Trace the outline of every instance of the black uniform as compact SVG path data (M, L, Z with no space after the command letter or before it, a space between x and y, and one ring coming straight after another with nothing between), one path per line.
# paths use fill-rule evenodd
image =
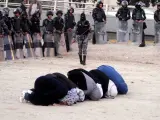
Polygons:
M68 11L64 16L65 25L64 32L65 30L65 34L66 48L68 53L71 49L71 44L73 36L73 30L76 24L75 19L73 13L69 13L71 12L70 11L72 8L72 10L74 13L74 9L72 7L70 10L69 9Z
M3 36L4 34L8 34L8 30L7 26L4 21L2 17L2 13L0 10L0 61L3 60L4 60L4 47Z
M53 19L45 18L47 19L43 20L43 24L44 32L43 36L44 38L43 50L44 56L51 56L49 55L45 55L45 48L49 49L48 51L50 51L50 47L51 48L55 48L54 45L53 36L54 28L54 24ZM47 14L47 18L50 14L51 15L53 16L53 12L52 11L48 11ZM49 53L50 55L50 52Z
M140 5L136 5L135 7L136 7L133 11L132 15L132 19L135 20L145 20L146 19L146 15L144 11L141 7Z
M30 33L31 23L31 22L27 17L27 13L23 13L22 15L22 19L20 20L22 20L21 25L22 25L22 29L23 33Z
M106 16L104 11L101 7L100 9L100 4L101 4L103 8L103 1L102 3L101 1L97 3L96 8L93 9L92 16L95 23L101 22L105 22L106 20ZM96 34L98 34L94 32L92 42L94 44L96 44Z
M137 3L135 6L135 10L134 8L132 15L132 19L133 19L135 23L133 25L137 22L135 21L140 21L140 20L144 21L146 19L146 15L144 11L141 7L142 6ZM145 46L145 42L144 37L145 36L144 31L144 27L145 29L144 25L147 26L145 25L147 24L143 23L142 34L142 41L140 45L138 46L140 47L144 47Z
M43 20L43 26L45 29L45 33L53 33L54 29L54 24L52 18L50 21L47 17L47 19Z
M101 3L103 7L103 2L99 1L101 2L98 2L96 8L93 9L92 16L94 21L97 22L102 22L106 21L106 17L105 13L103 9L98 6L100 5Z
M159 37L160 23L160 3L157 3L157 9L154 14L155 26L155 38L154 43L159 43L160 39L159 41Z
M40 23L40 18L39 20L40 16L40 12L38 10L37 12L33 14L30 20L31 22L31 33L33 42L34 52L36 57L42 57L43 56L42 51L42 42L41 44L42 40L41 42L42 38L41 38Z
M128 7L123 7L119 8L119 10L117 12L116 17L119 18L120 22L122 19L124 21L128 21L130 18L130 9L129 11Z
M36 33L40 33L40 23L39 16L36 15L40 13L36 13L34 14L33 15L31 19L31 25L32 23L31 28L31 32L32 34Z
M56 49L55 54L57 57L59 55L60 56L59 50L59 46L62 32L63 32L64 25L64 21L62 17L58 16L58 14L61 14L62 16L62 11L57 11L57 17L56 17L53 19L55 31L54 34L55 48Z
M80 64L81 64L85 65L86 63L87 48L88 44L88 34L90 31L90 24L88 20L86 20L86 17L84 13L82 13L80 17L80 22L79 20L76 26L76 32L78 44L79 49L79 53L77 54L79 54Z
M154 15L154 19L156 22L160 22L160 10L159 9L155 11Z
M74 28L76 24L74 15L71 13L70 14L70 10L68 10L68 12L64 15L65 27L65 31L68 31L66 30L70 28L73 29ZM74 11L72 7L71 9Z

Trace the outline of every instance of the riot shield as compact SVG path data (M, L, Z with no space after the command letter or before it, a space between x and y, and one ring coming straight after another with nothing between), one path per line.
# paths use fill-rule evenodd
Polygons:
M155 37L154 41L155 45L160 45L160 23L155 23Z
M143 28L143 22L133 21L133 26L131 36L132 38L132 42L137 45L141 44L142 42Z
M14 60L15 58L14 49L13 42L11 36L7 35L5 36L4 37L4 47L5 59L8 60Z
M55 55L55 49L54 42L54 38L53 34L45 34L44 37L44 56L47 57L54 57Z
M24 40L26 51L25 57L27 57L25 58L34 57L33 47L33 43L30 35L28 34L24 35L24 39L23 37Z
M107 34L106 23L104 22L97 22L99 23L95 23L95 32L96 44L103 44L107 43Z
M126 21L122 21L118 20L118 24L117 37L117 42L119 43L124 42L128 42L129 38L128 26L128 22Z
M5 60L4 55L4 45L3 38L4 37L0 36L0 61L4 61Z
M32 35L33 41L33 45L34 49L33 47L35 57L43 57L42 49L42 45L41 41L42 39L39 33L35 33Z

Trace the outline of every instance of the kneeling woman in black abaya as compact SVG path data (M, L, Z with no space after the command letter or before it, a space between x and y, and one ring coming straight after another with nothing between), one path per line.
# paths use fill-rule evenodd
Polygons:
M84 101L84 94L82 90L78 89L76 85L66 77L62 74L58 73L54 73L52 74L48 74L44 76L42 76L36 79L34 86L34 88L30 90L24 91L22 93L22 97L20 97L20 101L23 102L29 102L35 105L42 105L44 106L53 105L54 103L66 105L72 105L76 103L76 102L80 102Z

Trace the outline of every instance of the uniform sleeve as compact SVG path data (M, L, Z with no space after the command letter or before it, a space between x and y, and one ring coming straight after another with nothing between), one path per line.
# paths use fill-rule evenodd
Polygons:
M92 16L94 21L96 21L96 16L97 12L96 9L97 8L93 9Z
M68 15L66 13L64 16L64 25L66 30L68 27L67 21L68 17Z
M154 15L154 19L157 23L158 22L158 18L157 11L155 11Z
M116 17L119 18L120 12L120 8L119 8L116 14Z
M136 20L136 16L135 18L136 13L134 12L136 12L134 8L132 15L132 19L135 20Z
M130 14L130 10L128 8L127 16L127 20L129 20L131 18Z
M106 22L106 15L104 9L103 12L103 18Z
M9 32L8 28L4 21L2 21L2 27L6 35L7 34L9 33Z
M76 24L74 14L73 17L73 26L75 27Z
M146 15L144 10L142 10L143 20L146 20Z
M62 28L61 28L63 32L64 26L64 20L63 19L61 20L62 24L61 22Z
M42 27L43 30L43 34L46 30L46 26L47 22L46 20L47 19L43 20L42 26L43 28Z

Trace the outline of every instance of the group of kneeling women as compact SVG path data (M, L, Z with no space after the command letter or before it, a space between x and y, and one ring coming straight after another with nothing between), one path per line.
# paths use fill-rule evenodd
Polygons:
M85 100L92 100L96 101L102 98L114 98L119 94L125 94L129 91L127 85L122 77L113 67L105 65L101 65L103 66L100 66L96 69L89 71L87 71L83 69L76 69L72 70L67 73L68 78L64 75L60 73L54 73L41 76L37 78L34 84L34 88L29 90L25 90L22 92L22 96L20 98L20 102L27 102L31 103L35 105L41 105L46 106L55 104L68 105L70 106L77 103L78 102L82 102Z

